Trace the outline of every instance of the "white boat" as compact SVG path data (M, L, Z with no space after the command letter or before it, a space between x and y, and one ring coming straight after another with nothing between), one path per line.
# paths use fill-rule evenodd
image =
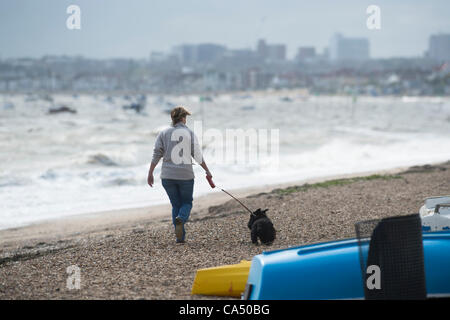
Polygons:
M440 231L446 231L450 230L450 195L445 196L438 196L426 198L424 205L420 208L419 213L422 220L422 230L427 232Z

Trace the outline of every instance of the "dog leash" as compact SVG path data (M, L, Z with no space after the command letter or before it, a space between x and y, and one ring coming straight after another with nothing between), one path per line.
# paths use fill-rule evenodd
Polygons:
M219 189L231 197L235 200L249 212L250 212L251 215L254 215L254 213L239 200L231 194L222 188L218 187ZM206 175L206 178L211 187L211 188L215 188L216 186L213 181L211 176Z

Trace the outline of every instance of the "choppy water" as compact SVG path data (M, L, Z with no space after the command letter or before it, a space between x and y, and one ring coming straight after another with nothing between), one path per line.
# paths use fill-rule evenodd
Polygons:
M209 165L216 183L227 189L291 181L331 175L350 173L450 160L450 98L359 98L355 104L350 97L303 97L291 94L291 101L282 101L277 94L249 96L221 95L208 102L199 102L199 96L167 97L147 96L145 108L141 114L121 108L132 102L136 97L113 96L109 98L103 95L91 96L54 95L53 102L37 97L0 95L0 229L24 225L43 220L90 212L167 203L167 198L158 178L153 189L147 186L146 181L154 140L158 131L171 123L167 112L173 104L185 104L194 115L188 119L188 125L202 119L203 130L214 128L224 133L227 128L279 129L279 165L275 166L271 163L243 165L216 163ZM195 196L211 191L199 166L195 166L196 175ZM77 113L48 114L49 108L63 105L75 109ZM206 146L204 155L207 161L210 147Z

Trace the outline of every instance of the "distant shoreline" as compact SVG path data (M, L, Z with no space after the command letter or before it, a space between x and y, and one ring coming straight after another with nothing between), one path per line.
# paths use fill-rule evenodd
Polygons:
M178 97L183 96L198 96L211 97L223 95L231 95L235 96L244 95L253 95L257 96L264 95L277 95L282 96L295 94L299 95L303 98L316 97L346 97L351 98L355 95L349 93L348 94L340 93L335 94L325 93L318 94L312 93L306 88L298 87L300 88L292 88L256 90L241 91L243 90L231 91L203 92L172 93L141 91L131 91L127 90L121 91L60 91L50 92L47 90L28 92L16 92L0 91L1 95L21 96L34 95L90 95L88 96L97 95L113 96L134 95L167 96L174 96ZM410 97L427 99L428 98L450 98L450 95L407 95L403 94L381 95L371 95L364 94L360 95L356 95L359 98L363 98L367 97L372 98L397 98ZM208 103L215 103L213 101Z

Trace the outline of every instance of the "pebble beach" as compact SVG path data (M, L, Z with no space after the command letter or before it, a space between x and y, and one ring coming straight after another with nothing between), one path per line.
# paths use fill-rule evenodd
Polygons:
M169 213L150 219L131 219L126 223L76 233L52 235L44 232L38 236L6 241L9 230L0 231L0 299L214 299L222 297L191 296L190 292L197 269L238 263L242 260L251 260L253 256L265 251L325 241L355 237L354 224L359 221L417 213L425 197L450 194L450 161L442 164L412 167L394 174L374 174L366 176L331 180L256 192L240 199L251 209L268 208L268 213L277 231L277 238L272 246L252 245L247 225L249 214L232 199L215 203L207 207L198 206L195 199L190 221L186 225L187 236L185 244L176 244ZM66 287L68 266L78 266L81 273L80 288L70 290ZM20 229L13 231L20 234Z

